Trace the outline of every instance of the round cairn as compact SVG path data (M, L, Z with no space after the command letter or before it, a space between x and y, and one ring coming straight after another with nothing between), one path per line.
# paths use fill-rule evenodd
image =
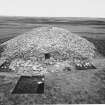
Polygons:
M43 54L48 53L54 51L59 51L63 53L68 52L70 51L76 53L73 56L77 54L78 55L82 56L83 58L92 59L94 57L95 51L94 52L95 47L94 45L85 39L77 35L72 33L69 31L68 30L56 27L52 27L50 26L48 27L41 27L33 29L30 31L20 35L10 40L5 42L2 44L0 45L2 46L6 45L5 49L4 50L1 54L1 58L0 63L2 59L2 61L6 61L3 59L7 59L10 58L15 59L15 62L19 60L16 60L17 56L18 58L18 54L24 54L29 51L30 56L34 51L34 56L36 53L36 55L40 53L40 54L45 53ZM25 63L24 64L24 65L28 64L26 61L20 61ZM10 67L14 69L11 65L15 65L14 64L10 64ZM30 64L31 65L37 65L34 63L36 62ZM21 66L22 70L24 69ZM27 69L27 67L24 68ZM14 62L13 60L12 63ZM31 68L32 70L32 67Z
M56 49L64 52L65 51L69 50L74 51L84 57L91 58L93 57L95 53L94 48L95 50L95 46L92 43L81 37L75 34L73 34L70 32L68 30L56 27L38 27L40 28L36 28L31 31L27 32L12 39L2 44L3 45L7 44L7 47L3 53L6 57L6 55L11 56L15 53L18 52L24 52L28 50L31 50L32 48L44 53L46 53L50 51L51 50L56 50Z

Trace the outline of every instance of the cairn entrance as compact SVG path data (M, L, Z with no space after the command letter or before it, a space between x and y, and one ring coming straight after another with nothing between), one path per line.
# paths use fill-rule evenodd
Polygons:
M50 59L51 56L50 53L46 53L45 55L45 59Z

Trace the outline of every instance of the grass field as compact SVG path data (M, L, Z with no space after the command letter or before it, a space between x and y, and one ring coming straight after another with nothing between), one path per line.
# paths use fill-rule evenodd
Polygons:
M93 69L85 71L68 72L55 74L55 73L50 74L52 75L46 75L45 78L45 93L43 94L20 94L22 95L15 94L11 94L11 92L19 78L18 77L14 78L10 77L7 78L3 76L0 76L0 105L24 105L45 104L82 104L80 103L87 104L105 104L105 53L105 19L77 18L35 18L15 17L0 17L0 43L2 43L18 35L37 27L47 26L50 25L64 28L70 30L70 31L79 35L94 43L97 49L97 50L102 56L97 57L94 61L96 65L97 69L93 70Z

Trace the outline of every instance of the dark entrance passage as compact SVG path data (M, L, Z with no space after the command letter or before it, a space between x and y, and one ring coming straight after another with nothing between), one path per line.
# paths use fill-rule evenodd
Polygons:
M43 94L44 92L44 76L31 76L33 77L29 76L21 76L16 85L13 91L12 90L12 94Z
M45 59L50 59L51 56L50 53L46 53L45 55Z

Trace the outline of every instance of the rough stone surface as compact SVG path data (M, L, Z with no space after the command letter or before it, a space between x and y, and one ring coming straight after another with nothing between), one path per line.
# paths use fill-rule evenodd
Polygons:
M86 58L90 60L94 57L95 51L94 52L95 47L94 45L85 39L68 31L68 30L56 27L43 27L39 28L36 28L29 32L27 32L12 39L0 45L2 46L6 45L6 47L2 53L1 54L0 63L3 57L5 57L5 61L7 59L12 59L9 68L13 70L17 70L15 71L19 73L17 74L33 74L41 71L42 75L44 73L46 73L46 67L43 67L46 65L54 65L54 62L60 62L61 67L64 67L64 64L62 64L62 61L69 61L68 65L69 64L75 60L73 59L77 59L81 60L84 58ZM52 59L46 59L44 58L46 53L50 53L52 57ZM55 72L57 68L58 69L57 67L55 70ZM42 66L43 64L44 66ZM60 67L59 69L61 69Z
M42 27L40 28L36 28L29 32L27 32L12 39L4 43L5 44L7 44L7 48L5 49L4 54L6 54L10 56L11 56L16 52L20 52L30 50L34 48L34 49L38 49L39 51L46 52L50 52L48 51L58 49L60 50L64 50L62 51L69 49L72 51L78 52L81 55L86 57L90 57L94 56L94 49L95 49L94 45L85 39L80 37L80 36L70 33L68 30L60 28L54 27Z

